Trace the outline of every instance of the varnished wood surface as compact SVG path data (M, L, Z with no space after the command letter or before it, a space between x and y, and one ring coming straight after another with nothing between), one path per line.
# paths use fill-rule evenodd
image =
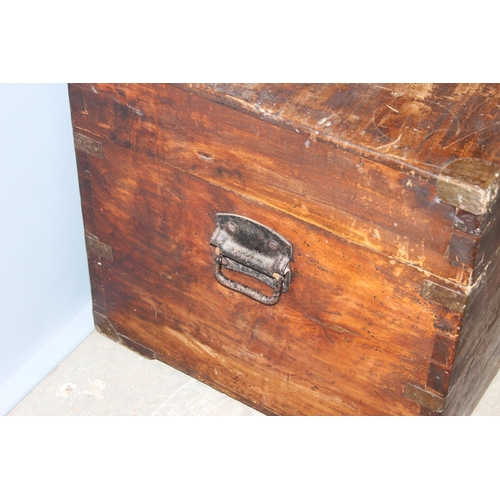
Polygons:
M397 163L411 170L417 168L422 175L437 175L450 160L457 158L477 158L499 163L500 159L500 145L497 137L500 130L500 84L383 84L217 84L194 84L186 86L207 96L284 126L306 130L314 137L339 146L384 163Z
M105 159L89 157L98 239L113 246L113 261L100 259L101 282L106 294L99 308L119 333L155 351L157 355L219 387L226 387L257 408L282 414L418 414L418 405L403 396L406 382L425 385L428 366L434 347L433 325L438 322L455 325L458 317L440 306L428 304L419 294L420 271L342 240L323 230L316 228L193 176L159 164L106 141L103 145ZM275 307L267 307L219 285L213 276L213 248L209 244L215 212L229 212L244 215L274 228L294 244L293 277L291 288ZM443 332L451 339L452 333Z
M470 285L474 262L470 260L462 262L448 254L454 231L475 246L477 237L454 230L456 208L437 202L435 179L422 178L415 170L402 171L365 159L324 143L311 141L308 136L273 125L168 85L96 85L86 85L82 90L85 102L85 112L74 113L74 125L149 157L265 203L345 238L463 286Z

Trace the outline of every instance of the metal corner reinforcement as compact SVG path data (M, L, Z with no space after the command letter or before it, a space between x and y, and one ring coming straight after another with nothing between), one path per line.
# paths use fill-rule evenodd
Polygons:
M113 262L113 252L111 247L98 240L96 236L95 236L88 233L85 235L87 252L92 253L99 256L107 259Z
M462 313L465 307L467 299L467 295L455 291L428 280L424 280L421 295L425 299L443 305L452 311Z
M441 397L423 389L419 387L408 383L405 387L404 392L405 397L411 400L416 402L422 406L426 408L439 413L443 411L444 407L445 399Z
M486 213L494 203L499 191L500 183L500 165L481 160L470 158L454 160L446 166L439 175L437 182L437 196L442 202L453 206L476 215L480 215Z
M75 149L89 154L100 158L104 158L103 152L102 143L83 135L79 133L74 133L74 139Z

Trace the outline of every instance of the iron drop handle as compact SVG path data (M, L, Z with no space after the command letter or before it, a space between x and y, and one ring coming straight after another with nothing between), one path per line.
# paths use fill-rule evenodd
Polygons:
M288 291L291 277L289 262L292 256L292 245L276 232L261 224L247 218L232 214L220 214L215 215L216 229L212 236L210 243L215 246L214 269L214 276L220 284L230 289L241 293L265 305L274 305L279 302L282 293ZM271 287L273 291L272 295L266 295L254 289L230 279L223 274L223 268L243 273L257 279Z
M280 299L283 286L284 277L276 273L272 276L275 280L274 292L272 296L268 296L256 290L232 280L223 275L222 270L223 257L219 248L216 248L215 253L215 267L214 271L215 277L219 283L233 290L240 292L266 305L275 305Z

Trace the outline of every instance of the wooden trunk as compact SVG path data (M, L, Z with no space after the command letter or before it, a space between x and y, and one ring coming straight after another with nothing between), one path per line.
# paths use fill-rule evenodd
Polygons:
M96 328L148 357L159 359L269 415L469 415L500 366L500 242L499 163L500 86L472 84L301 84L182 84L70 84L69 89L87 243ZM280 236L292 245L291 262L268 272L268 262L281 249ZM263 295L280 299L273 306L261 302ZM251 236L234 242L248 230L239 223L252 225ZM291 277L288 291L281 289L282 276ZM257 271L267 284L244 273ZM227 262L241 266L232 270Z

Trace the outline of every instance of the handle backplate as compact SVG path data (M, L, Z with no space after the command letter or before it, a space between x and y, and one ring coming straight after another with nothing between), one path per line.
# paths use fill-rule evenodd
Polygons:
M274 305L279 301L282 293L288 291L291 275L289 265L292 255L292 245L280 235L271 229L250 219L233 214L220 213L215 215L216 228L211 238L210 243L215 246L214 269L214 275L218 282L231 289L244 294L266 305ZM269 296L247 286L230 279L223 274L223 268L243 273L259 280L272 288L273 294Z

